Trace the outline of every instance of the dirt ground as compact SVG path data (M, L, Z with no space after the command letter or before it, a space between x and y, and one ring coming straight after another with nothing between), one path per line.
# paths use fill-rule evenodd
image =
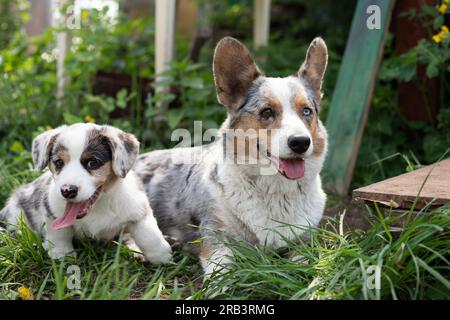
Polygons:
M340 198L330 197L328 200L324 215L331 217L338 217L342 215L345 210L344 222L344 226L347 230L350 229L359 229L366 230L369 226L369 220L370 216L369 209L366 205L352 201L350 197L344 199Z

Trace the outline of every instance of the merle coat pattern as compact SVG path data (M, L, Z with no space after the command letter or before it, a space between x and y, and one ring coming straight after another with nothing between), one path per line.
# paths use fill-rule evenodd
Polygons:
M227 109L228 115L215 142L204 146L156 151L141 155L137 161L135 170L143 182L159 225L164 233L177 239L188 248L198 251L206 275L215 271L218 265L229 262L232 253L222 241L240 240L255 244L265 244L276 249L284 244L282 236L296 240L304 230L287 228L285 223L301 226L316 226L322 217L326 197L321 186L320 171L325 157L327 146L326 131L319 118L322 82L327 63L327 47L321 38L314 39L310 46L305 60L296 74L285 78L266 77L255 63L249 52L239 41L229 37L221 40L216 47L213 68L218 99ZM263 136L256 135L257 150L245 149L243 158L257 158L256 164L235 161L239 156L223 147L234 142L236 129L264 129L269 131L268 143L262 145ZM272 174L261 174L262 163L260 154L275 167ZM190 243L196 239L202 239L200 246Z
M136 252L137 257L156 263L167 263L171 258L171 249L158 227L141 182L132 169L139 152L139 144L134 136L111 126L101 126L93 124L75 124L71 126L64 126L42 133L33 141L32 154L36 169L43 170L48 167L48 171L34 181L16 190L9 199L6 205L0 212L0 220L7 222L8 228L15 228L22 213L26 221L32 229L43 234L46 248L53 259L75 254L72 242L73 237L81 238L86 237L101 240L110 240L118 236L121 230L125 228L130 232L127 236L127 245Z

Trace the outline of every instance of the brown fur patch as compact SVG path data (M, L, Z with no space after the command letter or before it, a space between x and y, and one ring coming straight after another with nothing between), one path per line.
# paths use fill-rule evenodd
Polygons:
M94 183L97 188L101 186L104 186L104 190L107 190L109 186L111 186L117 178L112 169L112 163L113 162L109 161L99 168L90 172L93 177Z
M320 127L319 122L321 120L315 121L316 124L315 124L311 133L312 138L313 142L313 155L316 156L320 156L324 151L326 142L326 138Z
M255 159L260 158L256 147L258 143L264 144L270 152L272 131L280 128L282 116L282 107L281 103L277 97L272 96L263 100L257 114L244 114L238 117L230 126L231 129L236 130L242 130L242 134L239 134L239 131L235 131L236 135L233 141L233 150L235 158L239 155L245 155L246 157L250 156ZM274 121L268 121L261 118L259 112L269 107L273 109L275 113Z
M302 95L298 94L296 94L294 98L294 107L297 113L302 120L306 126L310 131L312 130L315 122L317 122L317 114L315 109L308 106L308 102L307 98ZM312 116L308 117L303 116L303 110L308 107L313 111Z
M226 226L224 221L218 217L216 216L218 215L213 215L212 220L212 221L214 224L216 228L220 229L225 227Z
M86 147L81 156L80 161L85 167L89 160L95 159L103 164L99 168L91 170L88 170L93 177L96 187L99 187L103 185L106 190L117 178L113 171L112 166L112 153L109 142L108 138L102 134L102 131L94 129L88 135L88 139Z
M66 147L60 144L55 147L54 154L64 161L64 163L66 163L70 161L70 156L68 151Z
M136 138L130 134L122 133L121 132L118 136L123 142L126 151L129 155L130 154L137 151L135 150L139 147L137 143L136 142Z
M328 58L328 54L327 47L323 39L319 38L315 38L311 43L308 49L305 61L304 62L298 72L298 76L307 80L310 84L317 98L317 99L321 99L322 95L321 88L323 79L327 65Z
M65 146L61 144L56 144L55 146L55 141L53 141L53 147L51 152L50 153L50 160L48 166L50 170L53 174L59 174L62 168L60 169L56 168L56 167L51 159L54 157L60 159L66 164L70 161L70 156L68 150Z
M262 74L252 58L250 53L246 47L236 39L229 37L224 37L217 45L215 51L213 65L213 70L218 100L226 106L236 108L241 103L254 80Z
M306 97L302 95L298 94L296 94L294 99L294 103L295 109L299 115L302 111L304 107L308 106L308 101Z
M321 131L319 123L319 116L314 108L308 106L308 102L307 98L300 94L296 94L294 101L294 106L297 113L300 117L310 132L312 138L313 144L313 155L318 156L322 154L324 150L325 146L325 139ZM312 111L312 115L307 118L303 116L302 117L303 109L309 107Z
M211 245L204 241L201 244L200 252L199 256L204 259L209 259L211 256L213 252Z

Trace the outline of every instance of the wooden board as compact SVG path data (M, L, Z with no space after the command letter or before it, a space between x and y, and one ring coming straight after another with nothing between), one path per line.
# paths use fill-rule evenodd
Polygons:
M387 33L395 0L361 0L358 1L338 78L332 99L331 105L326 124L329 138L329 150L323 174L325 188L328 192L346 196L350 183L370 105L373 91ZM380 29L368 29L366 20L372 15L365 12L370 5L377 5L380 9Z
M175 0L156 0L155 5L155 72L157 76L168 68L168 63L172 61L174 54L174 36L175 14Z
M253 36L253 41L255 49L262 46L267 46L269 41L270 23L270 14L271 0L254 0L254 13Z
M371 201L380 202L385 205L407 210L410 209L415 200L419 196L416 209L421 209L426 205L433 201L432 206L439 206L450 202L450 158L449 158L433 165L427 166L417 170L357 189L353 191L353 199L359 201ZM424 185L422 190L419 195L420 189L428 174L430 174Z

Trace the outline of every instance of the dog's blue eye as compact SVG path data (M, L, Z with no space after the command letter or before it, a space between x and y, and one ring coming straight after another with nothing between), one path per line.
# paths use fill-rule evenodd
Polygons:
M303 116L307 116L306 117L311 115L312 114L312 110L310 108L306 107L303 109Z

